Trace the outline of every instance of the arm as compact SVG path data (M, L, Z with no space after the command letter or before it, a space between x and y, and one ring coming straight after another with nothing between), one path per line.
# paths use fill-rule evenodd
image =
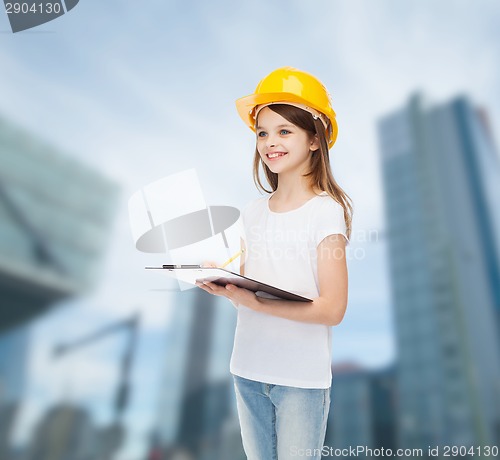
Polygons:
M307 303L303 302L269 299L257 297L253 292L229 284L225 288L209 283L200 287L213 294L226 296L231 300L258 311L275 316L302 322L325 324L329 326L337 325L342 321L347 305L347 293L348 279L345 252L345 238L341 235L336 234L326 237L318 246L317 251L319 288L320 296Z

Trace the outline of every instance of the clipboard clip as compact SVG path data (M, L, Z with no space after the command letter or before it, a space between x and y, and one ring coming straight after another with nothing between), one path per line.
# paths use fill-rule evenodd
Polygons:
M165 263L162 267L165 269L177 269L184 268L191 269L202 268L202 266L200 265L171 265L173 264L167 265L169 264L165 265Z

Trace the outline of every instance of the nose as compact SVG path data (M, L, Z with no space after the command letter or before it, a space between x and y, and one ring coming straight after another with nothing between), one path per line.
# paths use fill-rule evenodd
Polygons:
M270 134L268 134L266 141L266 147L269 148L275 147L277 143L276 139Z

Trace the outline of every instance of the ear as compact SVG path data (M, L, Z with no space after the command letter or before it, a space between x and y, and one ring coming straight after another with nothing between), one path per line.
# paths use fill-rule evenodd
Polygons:
M311 139L310 148L309 146L310 151L315 151L319 149L320 145L319 139L317 134L315 134Z

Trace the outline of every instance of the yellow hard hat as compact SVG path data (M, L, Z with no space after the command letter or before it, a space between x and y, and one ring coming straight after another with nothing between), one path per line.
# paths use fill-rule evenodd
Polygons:
M336 115L331 105L331 98L326 88L317 78L310 74L292 67L283 67L275 70L261 80L253 94L236 100L236 104L239 115L254 132L256 115L261 108L274 103L290 104L301 108L309 112L316 118L320 118L325 126L329 149L333 146L337 138L338 128L336 120Z

